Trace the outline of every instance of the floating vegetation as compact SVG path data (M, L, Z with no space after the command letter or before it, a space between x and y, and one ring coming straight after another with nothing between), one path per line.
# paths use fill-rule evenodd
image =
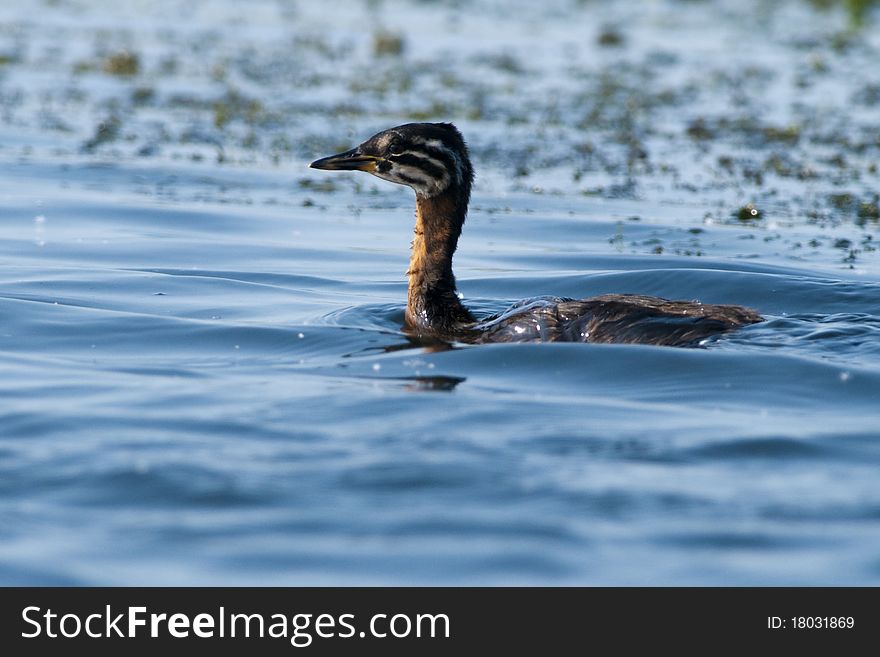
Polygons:
M127 77L137 75L140 68L140 61L138 55L129 51L122 51L105 56L101 68L103 72L111 75Z
M880 221L880 198L876 194L873 199L873 200L860 203L857 211L857 223L863 225L869 221L876 222Z
M735 214L736 219L741 222L749 222L761 219L763 215L762 211L757 208L754 204L748 203L737 210Z
M622 33L617 28L610 26L605 26L600 32L597 38L598 45L605 47L619 47L625 44L625 39Z
M796 125L790 125L785 127L768 126L763 129L763 135L767 141L780 142L792 145L799 141L801 134L801 128Z
M691 121L686 130L686 132L692 139L699 140L709 140L715 137L715 132L709 128L705 119L701 117L699 117Z
M213 107L213 122L216 127L222 129L233 120L241 120L248 124L255 124L262 120L266 114L264 105L257 99L249 98L234 90L229 90L223 98L214 102Z
M96 126L95 132L93 136L83 144L83 150L89 152L106 143L114 141L118 138L121 128L121 120L116 116L110 116Z
M729 174L734 174L735 170L735 162L733 158L727 155L723 155L718 157L717 162L719 167L724 171Z
M324 178L320 180L313 180L315 179L305 177L298 180L298 184L300 188L325 193L329 193L337 191L339 189L339 185L330 178Z
M402 55L405 49L405 42L404 37L400 34L383 30L380 30L373 34L373 53L377 56L398 56Z
M855 202L855 196L848 192L843 192L839 193L833 193L828 195L828 201L831 206L837 210L843 212L849 212L854 208Z
M875 194L872 199L864 200L859 200L855 194L850 192L831 193L827 197L828 204L840 215L854 217L857 225L863 226L867 223L880 221L880 208L878 205L879 196Z

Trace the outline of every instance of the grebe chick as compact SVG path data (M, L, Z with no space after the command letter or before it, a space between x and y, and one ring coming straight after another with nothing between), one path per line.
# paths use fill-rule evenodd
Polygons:
M628 294L610 294L579 300L550 297L522 301L501 315L480 321L460 302L451 263L466 216L474 174L464 139L456 127L448 123L409 123L380 132L353 149L311 162L311 168L330 170L362 170L389 181L411 187L416 194L416 224L409 269L408 301L405 316L405 330L420 337L469 342L565 341L693 346L707 337L763 320L754 310L732 305L713 305Z

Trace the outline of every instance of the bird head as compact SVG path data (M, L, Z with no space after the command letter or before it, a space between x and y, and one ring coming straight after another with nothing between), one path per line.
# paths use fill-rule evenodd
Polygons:
M409 123L380 132L350 150L314 161L310 164L311 168L327 170L356 170L365 171L385 180L411 187L419 197L429 198L452 190L464 195L465 201L469 198L473 174L467 147L461 134L455 126L449 123Z

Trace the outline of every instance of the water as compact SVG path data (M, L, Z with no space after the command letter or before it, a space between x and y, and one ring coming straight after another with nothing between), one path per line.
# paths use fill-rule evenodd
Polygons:
M130 1L108 11L101 2L55 2L42 5L39 22L9 4L0 14L0 164L0 582L7 584L880 584L880 432L880 277L875 206L878 108L869 102L880 44L870 30L850 32L845 14L816 12L808 4L658 3L649 10L561 1L497 20L497 2L469 8L411 2L352 4L331 19L304 3L259 2L244 15L236 3L147 4ZM367 176L308 171L307 162L430 109L433 93L469 138L479 174L455 266L464 300L482 316L529 296L629 292L754 306L768 319L694 349L572 344L459 345L447 351L416 344L400 331L412 216L411 193ZM611 71L617 83L587 126L570 119ZM139 72L132 78L102 72L102 59L124 47L139 54ZM402 54L373 54L379 27L404 37ZM527 59L514 46L532 31L544 40ZM730 59L731 48L757 28L747 55ZM95 144L98 127L117 119L117 136ZM653 65L664 73L640 91L637 82ZM761 209L757 220L736 218L745 202ZM492 40L471 38L496 22ZM435 20L443 30L406 26Z

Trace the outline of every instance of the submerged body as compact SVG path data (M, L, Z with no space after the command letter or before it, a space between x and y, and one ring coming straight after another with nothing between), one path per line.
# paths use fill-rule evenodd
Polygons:
M705 304L689 301L671 301L651 296L610 294L579 300L548 297L523 301L501 315L480 321L462 304L456 290L452 260L467 212L473 175L467 148L458 130L450 124L419 123L402 125L379 133L352 150L312 162L312 168L335 170L363 170L390 181L410 186L416 192L416 224L409 269L408 301L405 318L407 331L423 337L474 343L540 341L562 341L693 346L708 337L763 320L755 311L738 306Z

